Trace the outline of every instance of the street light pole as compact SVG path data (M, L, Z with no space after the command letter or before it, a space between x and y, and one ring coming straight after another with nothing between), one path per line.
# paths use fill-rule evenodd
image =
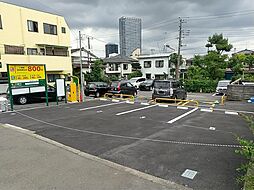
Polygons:
M83 103L84 101L84 83L83 74L82 67L83 69L82 62L82 51L81 42L82 38L80 30L79 33L79 40L80 54L80 78L81 92L81 99Z

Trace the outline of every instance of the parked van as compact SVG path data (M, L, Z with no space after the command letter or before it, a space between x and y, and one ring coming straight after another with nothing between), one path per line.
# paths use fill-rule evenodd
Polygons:
M187 98L187 93L183 86L181 85L180 81L176 80L155 80L154 83L152 97L152 99L159 98L170 98L183 99L183 100Z

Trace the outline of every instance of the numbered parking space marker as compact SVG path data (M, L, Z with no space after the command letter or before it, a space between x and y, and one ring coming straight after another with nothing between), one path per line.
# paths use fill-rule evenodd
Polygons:
M107 104L96 106L84 108L80 109L80 111L82 111L94 109L104 107L116 105L121 104L126 102L119 102L117 103L113 103Z
M185 117L198 110L200 108L195 108L191 110L190 111L183 114L167 122L167 123L171 124Z
M168 108L168 105L164 104L156 104L160 107Z
M130 113L138 111L148 109L156 106L158 105L152 105L150 106L144 107L131 110L119 113L115 114L118 116Z
M188 169L187 168L181 176L189 179L193 180L194 178L198 172L193 170Z

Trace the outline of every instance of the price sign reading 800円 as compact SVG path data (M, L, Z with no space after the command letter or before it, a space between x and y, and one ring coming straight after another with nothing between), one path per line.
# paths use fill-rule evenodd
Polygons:
M24 82L36 81L41 80L45 80L45 74L44 65L9 65L9 73L10 81L11 83Z

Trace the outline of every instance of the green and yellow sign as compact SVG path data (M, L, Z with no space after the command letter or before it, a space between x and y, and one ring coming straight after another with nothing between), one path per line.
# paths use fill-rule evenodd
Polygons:
M8 77L9 93L10 97L11 109L13 112L13 95L19 95L24 94L24 95L38 91L38 87L45 86L46 102L47 107L48 105L48 91L46 77L46 66L44 65L37 65L31 64L27 65L19 64L7 64L7 73Z
M46 80L45 71L44 65L9 65L8 71L9 73L10 83L27 82L33 81Z

